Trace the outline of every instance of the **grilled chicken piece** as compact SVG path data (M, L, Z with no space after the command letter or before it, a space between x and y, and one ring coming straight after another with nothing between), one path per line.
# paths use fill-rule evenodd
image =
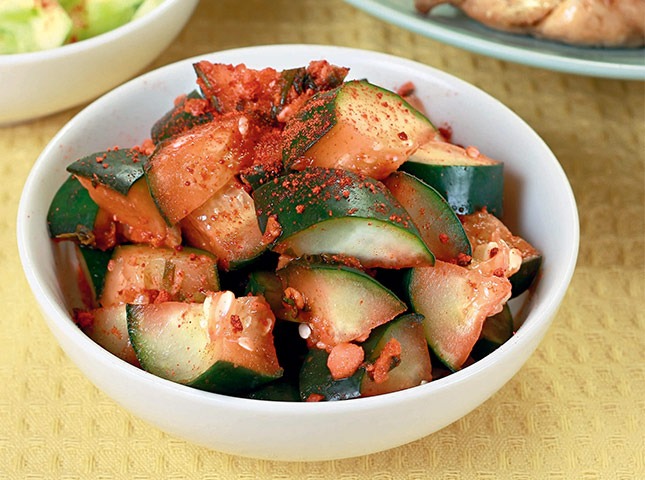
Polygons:
M639 47L645 45L645 0L415 0L415 6L419 12L426 14L439 4L448 3L460 9L468 16L492 28L517 33L525 33L540 37L578 45L612 47Z

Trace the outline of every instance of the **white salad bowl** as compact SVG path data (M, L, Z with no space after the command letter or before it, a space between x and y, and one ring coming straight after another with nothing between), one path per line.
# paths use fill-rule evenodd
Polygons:
M30 120L61 111L94 99L140 72L160 54L183 29L199 0L166 0L146 14L120 27L92 38L47 50L25 53L0 55L0 126Z
M450 75L418 63L378 53L330 46L285 45L256 47L219 52L181 61L144 75L112 91L85 108L56 135L37 160L23 190L18 217L18 240L21 259L30 285L48 325L65 352L93 383L127 410L168 433L226 453L276 460L307 461L352 457L385 450L425 437L461 418L487 400L519 370L538 345L550 325L567 290L576 263L579 240L578 210L568 180L554 155L533 130L508 108L478 89ZM335 64L350 67L350 78L365 78L390 90L412 81L436 126L451 126L455 143L477 146L485 154L505 162L505 220L512 230L530 240L544 255L541 277L522 308L523 323L516 335L489 356L449 376L407 390L374 397L332 402L304 403L275 402L236 398L197 390L153 376L113 356L86 336L73 322L56 279L54 260L45 217L54 194L66 177L65 167L76 158L117 145L133 146L148 137L152 123L170 109L175 97L196 87L192 63L202 59L259 68L269 66L280 69L308 64L309 60L326 59Z

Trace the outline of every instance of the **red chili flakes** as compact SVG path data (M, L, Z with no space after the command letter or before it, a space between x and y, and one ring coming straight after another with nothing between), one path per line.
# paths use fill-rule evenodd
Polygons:
M441 135L444 139L445 141L450 142L452 138L453 132L451 125L448 125L444 126L438 127L438 130Z
M90 327L93 323L94 318L92 312L78 310L74 312L74 318L75 322L81 329L85 329Z
M231 325L234 333L239 333L243 331L243 325L238 315L231 315L230 320Z
M398 138L403 141L407 141L408 140L408 136L406 132L399 132L398 134Z
M449 241L449 237L447 234L443 233L439 234L439 239L440 243L445 244L447 244Z
M404 97L411 95L415 92L415 85L410 80L399 87L396 92L399 96Z
M465 266L469 265L472 260L472 256L463 253L459 253L456 260L457 260L457 265L461 266Z
M352 343L345 342L334 346L330 352L327 361L327 366L334 380L338 380L343 378L347 378L353 375L364 361L364 350L359 345Z
M305 206L301 204L300 204L296 206L295 209L298 214L302 214L304 211L305 210Z
M392 369L400 364L401 360L402 348L400 343L396 338L391 338L385 345L376 361L372 364L366 367L368 374L373 381L378 384L385 382L388 378L388 374Z
M155 146L151 139L148 138L143 141L141 145L136 146L131 149L135 157L133 160L134 164L140 160L136 154L141 154L147 156L151 155L155 148Z
M492 258L496 256L499 252L499 248L497 247L492 247L489 253L489 258Z
M305 401L308 402L318 402L324 400L325 398L322 394L314 393L312 393L307 397Z
M171 293L165 290L161 290L157 292L156 293L156 297L155 295L152 303L158 304L168 302L173 300L173 297Z
M183 111L193 116L199 116L205 114L208 110L209 104L207 100L203 99L190 99L186 99L186 100L183 106Z

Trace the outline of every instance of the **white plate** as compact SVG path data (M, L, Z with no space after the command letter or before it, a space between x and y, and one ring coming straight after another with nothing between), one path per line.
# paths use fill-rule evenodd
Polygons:
M562 72L601 77L636 80L645 80L645 49L595 48L571 46L552 41L537 39L529 36L509 34L491 29L469 18L454 7L443 5L434 9L430 15L425 16L416 12L412 0L345 0L349 3L387 22L445 43L477 53L508 61Z

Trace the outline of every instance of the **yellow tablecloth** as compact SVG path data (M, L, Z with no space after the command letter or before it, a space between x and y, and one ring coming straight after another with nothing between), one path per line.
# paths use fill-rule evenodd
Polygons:
M180 37L148 69L202 53L241 46L278 43L310 43L333 44L383 51L420 61L459 76L495 96L524 118L550 145L570 178L579 206L582 234L578 267L562 307L543 343L517 376L481 407L442 431L408 445L379 454L340 461L303 464L262 461L226 455L198 447L165 434L129 414L89 383L62 353L41 318L20 267L15 236L16 212L22 186L36 157L51 138L81 107L28 123L0 129L0 304L5 314L0 315L0 480L13 479L229 479L418 479L641 479L645 476L645 87L639 82L587 78L507 63L453 48L389 25L337 0L203 0Z

